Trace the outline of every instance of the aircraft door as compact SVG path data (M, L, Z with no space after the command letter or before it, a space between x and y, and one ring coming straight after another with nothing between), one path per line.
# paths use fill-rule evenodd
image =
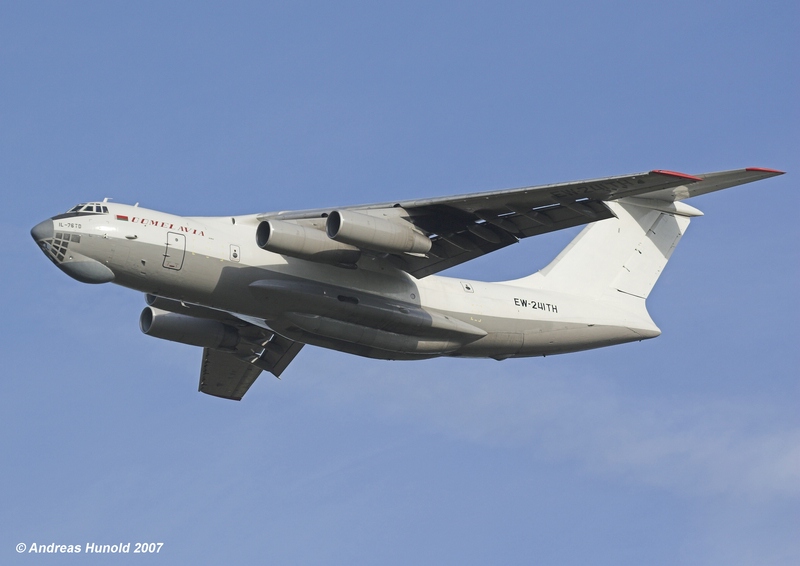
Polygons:
M185 234L173 232L167 232L166 248L164 254L163 267L174 270L180 270L183 265L186 247L186 238Z

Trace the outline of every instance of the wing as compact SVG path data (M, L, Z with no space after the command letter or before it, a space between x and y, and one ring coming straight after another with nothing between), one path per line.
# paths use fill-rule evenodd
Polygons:
M673 201L777 175L782 172L768 169L750 168L699 175L690 175L663 170L574 182L435 198L338 208L337 210L352 210L375 216L391 217L393 222L407 222L431 240L431 250L424 254L397 253L383 254L392 264L418 278L430 275L514 243L520 239L612 217L613 213L604 203L611 200L636 196ZM295 212L268 213L256 216L260 220L276 219L300 223L312 228L321 229L332 208Z
M199 385L199 391L214 396L240 401L263 369L278 377L304 345L273 334L259 347L253 348L251 344L241 344L237 346L236 353L204 348Z
M238 341L235 348L223 350L204 348L199 383L199 391L214 396L235 400L240 400L262 371L268 371L278 378L304 345L277 334L271 330L260 320L167 298L147 295L146 299L149 306L187 316L217 320L235 328L238 336Z
M231 354L204 347L199 386L198 390L204 393L218 397L236 400L240 400L262 371L259 367L251 364Z

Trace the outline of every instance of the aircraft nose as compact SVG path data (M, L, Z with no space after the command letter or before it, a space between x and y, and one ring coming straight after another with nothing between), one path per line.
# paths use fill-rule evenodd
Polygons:
M36 242L48 239L52 239L54 235L53 221L48 219L39 223L31 229L31 235Z

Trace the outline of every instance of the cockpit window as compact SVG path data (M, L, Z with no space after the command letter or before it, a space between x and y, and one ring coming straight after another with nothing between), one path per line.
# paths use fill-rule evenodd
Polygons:
M99 203L82 203L75 206L68 210L66 214L79 215L88 213L95 214L99 213L102 214L108 214L108 207Z

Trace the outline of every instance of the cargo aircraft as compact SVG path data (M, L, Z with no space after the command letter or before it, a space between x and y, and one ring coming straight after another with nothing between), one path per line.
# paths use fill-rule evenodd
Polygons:
M749 168L695 175L662 170L567 183L389 203L226 217L185 217L107 201L80 204L35 226L30 232L47 257L64 273L83 283L115 283L145 293L147 305L140 317L140 329L149 336L203 347L199 391L239 401L264 369L278 377L306 344L378 359L415 360L442 356L504 359L566 353L657 337L661 333L646 311L645 301L692 218L703 214L683 201L687 198L783 174L773 169ZM532 236L581 225L587 225L546 268L520 279L493 283L435 275L447 269Z

